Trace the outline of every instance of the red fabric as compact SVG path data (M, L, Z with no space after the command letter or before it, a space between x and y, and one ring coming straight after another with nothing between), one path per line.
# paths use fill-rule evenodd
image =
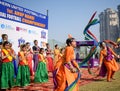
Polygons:
M27 57L28 64L30 71L30 75L32 76L33 75L33 71L32 64L33 58L31 53L29 53Z
M48 65L47 63L48 71L53 71L54 67L53 66L53 61L52 57L47 57Z

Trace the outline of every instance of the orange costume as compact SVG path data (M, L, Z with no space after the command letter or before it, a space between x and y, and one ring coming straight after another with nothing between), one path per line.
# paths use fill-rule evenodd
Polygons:
M18 53L18 57L21 57L22 59L23 60L19 60L19 65L28 65L28 62L25 56L26 54L26 52L21 51L19 52Z
M1 85L0 89L7 89L13 87L15 85L14 82L14 68L12 62L12 57L9 50L8 49L4 49L3 47L2 52L2 58L3 56L2 61L2 66L0 65L1 66L0 73L0 85Z
M58 49L54 49L54 64L56 64L56 62L57 62L59 58L60 50Z
M61 52L58 56L58 61L61 57L62 59L63 54Z
M23 87L29 85L30 81L30 73L28 65L28 62L26 58L27 55L25 51L20 51L19 53L18 51L19 62L18 71L16 79L16 86L20 86Z
M79 67L75 60L74 53L74 48L71 46L67 46L65 50L65 52L63 56L60 60L58 60L55 66L56 73L55 71L56 74L54 75L53 73L55 87L55 91L70 91L65 89L68 87L78 78L77 82L76 83L76 84L71 91L78 91L78 86L79 78L76 72L72 72L68 65L70 62L73 66L73 68L77 70L78 67L79 69Z
M111 78L113 78L113 76L116 70L117 71L119 69L118 64L117 64L115 59L114 56L117 57L117 54L109 47L106 48L108 49L102 49L100 52L100 64L104 63L105 66L107 70L107 81L110 81ZM108 52L108 50L111 54L109 56Z

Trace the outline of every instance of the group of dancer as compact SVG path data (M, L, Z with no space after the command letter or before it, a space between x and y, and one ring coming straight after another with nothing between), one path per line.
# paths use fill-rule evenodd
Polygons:
M70 38L66 40L67 47L65 49L65 53L62 59L58 61L55 67L55 74L54 79L55 87L55 91L78 91L79 87L77 87L79 84L79 79L76 78L80 77L79 75L80 71L79 67L75 60L74 53L74 47L76 47L75 41L74 38ZM110 42L112 41L108 41L104 40L102 43L101 41L99 45L100 49L99 60L98 72L99 74L97 75L98 79L101 79L101 77L106 77L107 75L107 82L112 82L110 81L115 80L114 76L115 72L119 70L119 67L117 61L116 63L116 59L119 59L120 57L120 56L116 54L112 48L113 48L113 45L115 49L116 48L120 47L119 46L118 44L114 44L114 45ZM112 44L112 47L107 45ZM76 80L76 84L74 83ZM77 76L75 75L78 74Z
M64 48L59 49L57 44L55 45L55 49L52 51L50 48L50 46L47 42L45 49L38 46L38 41L36 40L34 40L34 45L31 49L30 44L31 43L27 42L24 44L20 44L20 49L18 53L15 53L15 51L12 47L12 42L11 44L8 40L8 35L6 34L2 34L2 42L0 42L0 89L8 89L17 86L24 87L30 85L31 79L33 77L35 78L31 80L35 82L35 83L39 83L48 82L49 76L48 78L48 73L51 72L53 72L55 63L56 63L55 60L58 60L62 55L64 51ZM51 56L54 55L54 58Z
M34 42L35 46L33 46L31 50L30 45L28 42L26 44L22 44L20 47L20 51L18 53L18 58L19 62L18 64L18 68L16 69L14 64L15 64L14 60L16 59L16 56L10 42L9 43L5 36L1 39L3 39L3 41L1 44L1 54L0 58L1 62L0 69L0 87L1 89L5 89L10 88L15 86L19 86L23 87L29 85L30 83L30 75L33 76L34 76L34 82L47 82L48 80L48 72L53 72L53 76L54 88L55 91L79 91L79 89L80 75L81 71L78 64L75 59L76 59L74 49L76 46L76 42L75 38L71 37L69 37L66 41L66 47L59 50L58 45L55 45L55 47L54 51L51 50L49 44L45 45L47 46L46 49L38 47L38 42L36 39ZM116 58L120 58L120 56L115 53L111 47L106 45L108 43L105 41L103 42L101 42L99 46L100 46L101 50L100 49L100 54L99 61L100 59L99 68L99 72L98 76L103 76L103 77L107 75L107 81L109 82L115 79L114 76L113 78L115 72L118 71L119 67L116 61ZM34 66L32 67L31 59L32 60L34 61ZM54 55L54 60L51 56L51 53L55 54ZM46 57L44 54L46 51ZM33 48L33 52L32 50Z

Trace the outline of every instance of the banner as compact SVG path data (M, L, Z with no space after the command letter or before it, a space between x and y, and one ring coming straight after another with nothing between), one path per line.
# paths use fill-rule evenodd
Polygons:
M38 40L39 46L42 47L43 47L43 43L47 43L48 39L48 16L38 13L28 9L26 9L22 7L12 4L8 3L9 2L0 1L0 36L3 34L7 34L8 36L9 41L13 44L13 49L17 52L19 51L19 47L21 43L22 44L26 42L30 42L32 48L33 45L33 41L35 40ZM1 37L0 37L0 41L2 41Z
M31 25L43 28L48 29L48 16L41 14L25 8L6 2L2 1L0 1L0 18L8 19L14 21L22 23Z

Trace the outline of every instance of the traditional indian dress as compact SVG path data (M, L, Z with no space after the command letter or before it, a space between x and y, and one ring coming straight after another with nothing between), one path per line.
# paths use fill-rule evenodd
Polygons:
M19 60L18 73L16 79L16 85L19 86L23 87L29 85L30 83L30 73L28 65L28 63L25 56L25 52L21 51L22 52L18 52L18 57L21 57L22 59L23 60Z
M4 56L8 55L10 56L6 57L8 58L2 59L1 75L0 76L0 82L1 88L0 86L1 89L5 89L13 87L15 85L14 78L14 67L12 62L12 58L13 57L8 54L10 54L10 51L5 49L2 49L2 54L3 52Z
M53 79L55 87L55 91L78 91L78 86L80 77L80 73L78 71L77 73L77 68L79 68L79 67L76 61L75 62L74 49L72 46L68 46L65 48L65 52L62 58L59 60L57 62L54 69L53 76L54 79ZM76 70L76 71L75 73L71 72L69 65L67 64L71 63Z
M62 58L63 54L61 52L58 56L58 60Z
M14 77L18 76L17 75L17 65L16 61L17 61L14 57L12 61L13 62L14 68ZM10 51L14 56L15 54L15 52L11 47Z
M49 72L52 72L54 68L52 55L51 54L51 50L49 49L47 49L46 53L47 63L47 67Z
M40 48L39 46L34 46L32 47L33 51L38 51L38 52L34 52L33 56L34 68L33 66L34 72L35 72L37 68L38 62L38 56L39 52Z
M112 79L115 72L116 71L120 68L119 67L114 57L114 56L118 56L117 55L110 47L107 47L107 49L102 49L100 52L100 64L102 64L100 71L99 76L104 76L102 77L106 76L107 73L107 81L110 81L111 77Z
M35 75L34 82L38 82L42 83L43 82L47 82L48 80L48 73L46 65L46 61L44 55L42 54L40 54L38 55L39 61L36 72L35 71Z
M29 50L27 56L28 66L30 70L30 74L32 77L34 73L33 69L32 65L33 67L33 61L32 63L33 59L33 53L30 51Z
M60 50L58 49L54 49L54 65L55 65L59 58Z

